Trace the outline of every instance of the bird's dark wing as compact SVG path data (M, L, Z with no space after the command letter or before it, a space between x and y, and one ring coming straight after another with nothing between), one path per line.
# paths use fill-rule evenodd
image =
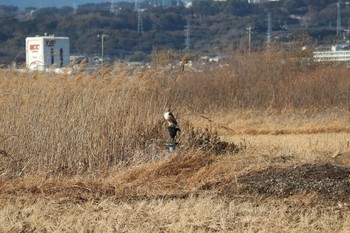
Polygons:
M176 136L178 131L182 131L178 128L173 126L169 126L168 129L169 134L172 139L174 139Z

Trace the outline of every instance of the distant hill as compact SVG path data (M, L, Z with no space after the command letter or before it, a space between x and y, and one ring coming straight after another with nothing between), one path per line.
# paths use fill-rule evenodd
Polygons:
M26 3L20 9L40 3L43 9L31 10L19 10L14 7L0 6L0 63L8 64L14 60L19 63L24 61L25 38L29 36L42 35L46 33L70 37L70 53L92 57L101 55L101 41L97 38L97 34L106 33L108 37L104 44L104 54L111 59L129 59L135 61L146 60L153 51L162 49L167 50L183 51L188 42L191 54L201 55L206 54L213 55L224 54L233 49L248 47L247 27L251 25L254 29L251 35L251 45L253 49L261 49L266 45L269 28L268 15L270 15L270 43L286 46L289 50L294 42L300 47L306 45L311 48L315 46L340 43L350 39L350 35L345 29L341 36L336 34L337 16L337 8L335 4L338 0L288 0L258 4L250 4L244 0L229 0L225 1L197 0L193 2L192 8L187 8L183 6L155 6L153 1L146 1L140 2L140 6L143 10L141 15L135 12L132 0L116 3L116 12L110 12L110 0L70 0L69 5L67 0L0 0L0 4L9 3L13 4ZM347 20L350 16L350 7L343 3L340 10L342 21L341 29L347 27ZM77 4L77 10L72 9L73 3ZM69 7L59 7L67 3Z

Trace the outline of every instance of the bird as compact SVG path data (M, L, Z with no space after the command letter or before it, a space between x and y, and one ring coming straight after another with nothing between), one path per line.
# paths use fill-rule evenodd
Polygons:
M170 110L169 107L164 114L164 117L167 122L168 122L169 126L171 126L179 128L178 125L178 124L174 116Z
M175 142L175 138L178 131L181 131L176 120L174 116L171 112L168 108L164 114L164 117L168 123L168 127L167 127L170 137L173 142Z
M180 128L176 128L171 126L168 126L168 132L171 139L171 140L170 142L174 143L176 142L175 138L177 134L178 131L181 131Z

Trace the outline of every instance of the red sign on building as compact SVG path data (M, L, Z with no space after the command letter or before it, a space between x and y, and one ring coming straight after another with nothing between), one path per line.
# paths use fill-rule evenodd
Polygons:
M39 50L40 45L38 44L30 44L29 46L30 48L29 49L33 52L35 52Z

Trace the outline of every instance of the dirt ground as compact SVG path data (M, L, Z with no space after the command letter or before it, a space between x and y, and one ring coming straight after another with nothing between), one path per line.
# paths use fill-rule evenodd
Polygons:
M277 168L273 167L264 170L251 173L238 178L238 182L242 185L241 192L244 193L256 193L263 196L271 196L283 198L299 194L316 194L318 199L327 201L346 202L350 200L350 168L332 164L306 164L296 167Z

